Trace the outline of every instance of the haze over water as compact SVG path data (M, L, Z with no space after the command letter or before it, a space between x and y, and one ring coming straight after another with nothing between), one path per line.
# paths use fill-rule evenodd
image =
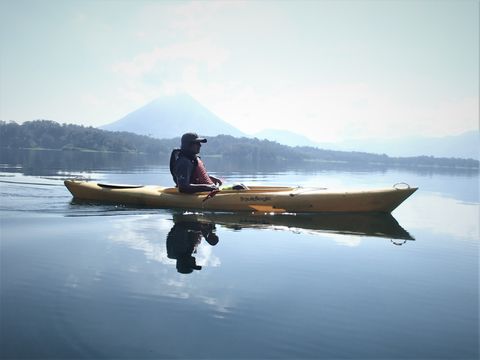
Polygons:
M479 215L478 172L444 173L438 172L321 170L220 172L221 165L208 168L232 182L332 187L385 187L402 180L421 189L393 212L394 220L377 219L368 226L354 218L338 218L278 215L257 217L202 213L196 214L160 209L143 209L109 205L75 203L61 182L64 178L82 175L97 181L116 183L171 184L167 167L160 163L140 165L111 163L95 166L94 154L78 154L68 169L62 169L62 152L43 152L34 162L11 160L3 152L1 161L0 186L0 246L1 356L7 358L369 358L478 358L478 267ZM218 243L211 245L202 237L194 246L195 269L181 263L176 255L187 247L177 236L184 230L191 232L197 226L218 236Z

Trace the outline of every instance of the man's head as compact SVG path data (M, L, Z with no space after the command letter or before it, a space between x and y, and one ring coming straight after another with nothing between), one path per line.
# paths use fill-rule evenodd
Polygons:
M201 270L202 266L197 265L195 257L191 256L186 256L177 259L176 266L177 272L184 274L189 274L193 272L193 270Z
M182 136L181 141L181 146L182 150L185 150L193 154L198 154L200 151L201 143L206 143L207 139L199 137L198 134L194 133L186 133Z

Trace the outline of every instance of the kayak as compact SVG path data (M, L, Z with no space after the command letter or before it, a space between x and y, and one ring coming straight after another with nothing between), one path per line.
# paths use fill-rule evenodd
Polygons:
M173 219L175 223L182 222L191 222L218 225L234 230L247 229L251 228L256 229L289 230L296 233L304 231L308 233L325 233L362 236L406 240L415 240L413 236L401 226L391 214L373 213L352 213L348 214L340 213L328 213L324 214L320 213L300 214L275 214L273 215L255 212L182 212L173 214Z
M340 213L362 213L367 212L390 213L418 189L414 187L396 187L380 189L346 190L336 190L324 188L285 187L277 186L252 186L247 189L235 190L221 190L217 192L201 192L193 194L180 193L177 188L157 186L104 184L74 179L63 182L75 199L154 208L197 209L212 211L255 211L269 213L321 213L325 212Z

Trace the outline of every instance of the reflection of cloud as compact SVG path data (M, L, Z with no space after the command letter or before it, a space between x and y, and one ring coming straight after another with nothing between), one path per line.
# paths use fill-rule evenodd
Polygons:
M359 236L349 235L331 234L329 234L325 236L335 241L338 245L341 245L351 247L356 247L360 245L362 241L360 237Z
M197 260L197 264L204 266L206 266L217 267L221 265L221 262L219 258L213 254L213 247L206 243L206 241L202 241L197 248L197 252L196 252L195 256Z
M78 287L80 282L79 278L74 274L69 274L65 282L64 286L67 287L74 289Z
M332 231L323 230L305 229L296 227L292 227L277 225L262 225L255 228L262 229L259 231L273 231L290 232L296 235L300 235L317 236L335 241L337 244L352 247L357 246L361 244L363 238L367 237L369 236L364 235L344 234ZM278 215L271 215L274 216L278 216ZM282 216L286 215L279 215Z
M223 299L223 301L220 301L219 299L208 296L201 296L200 298L203 302L203 303L208 305L214 308L216 312L215 316L213 317L220 318L225 318L226 314L230 313L231 304L227 299Z
M109 240L126 245L130 248L136 250L142 251L147 259L159 262L165 264L175 264L175 260L168 258L165 242L168 233L173 225L172 221L152 215L143 215L123 218L114 225L116 232L108 236ZM213 248L203 240L198 247L195 256L199 265L205 266L218 267L221 263L220 259L213 254Z
M126 245L132 249L142 251L147 259L159 262L165 264L174 264L175 260L169 259L167 255L164 239L158 244L158 236L166 236L166 230L170 228L171 222L167 220L156 217L152 222L153 215L143 215L141 216L131 216L127 218L123 218L114 224L115 232L107 237L109 240ZM155 241L149 238L154 237Z
M227 296L223 299L216 298L212 294L212 289L209 285L207 277L202 276L204 270L193 274L185 275L167 271L168 267L173 268L176 261L168 258L165 243L167 235L173 225L171 220L150 214L148 215L130 216L115 220L112 234L108 236L108 239L118 244L126 246L131 249L142 252L146 259L168 265L164 268L156 267L155 271L159 271L164 274L154 282L139 282L137 274L134 282L130 282L130 291L137 296L159 296L172 299L172 301L188 301L194 304L199 304L209 309L213 317L221 319L225 317L231 307L232 300ZM207 267L217 267L221 265L221 261L213 252L213 248L203 240L197 248L196 256L198 264ZM128 272L143 272L142 268L145 264L137 263L126 266ZM76 282L73 278L67 281L67 286L75 286Z
M480 205L476 203L469 204L460 202L457 200L430 193L420 193L415 196L415 201L408 202L403 206L399 208L396 212L409 227L415 227L421 229L426 229L435 234L445 234L457 238L461 238L478 241L480 229L479 221L480 215Z

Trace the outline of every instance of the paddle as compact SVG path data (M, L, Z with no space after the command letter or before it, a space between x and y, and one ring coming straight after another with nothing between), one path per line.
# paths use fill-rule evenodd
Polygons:
M219 192L221 191L219 189L215 189L208 193L208 195L202 200L202 204L203 203L214 196Z

